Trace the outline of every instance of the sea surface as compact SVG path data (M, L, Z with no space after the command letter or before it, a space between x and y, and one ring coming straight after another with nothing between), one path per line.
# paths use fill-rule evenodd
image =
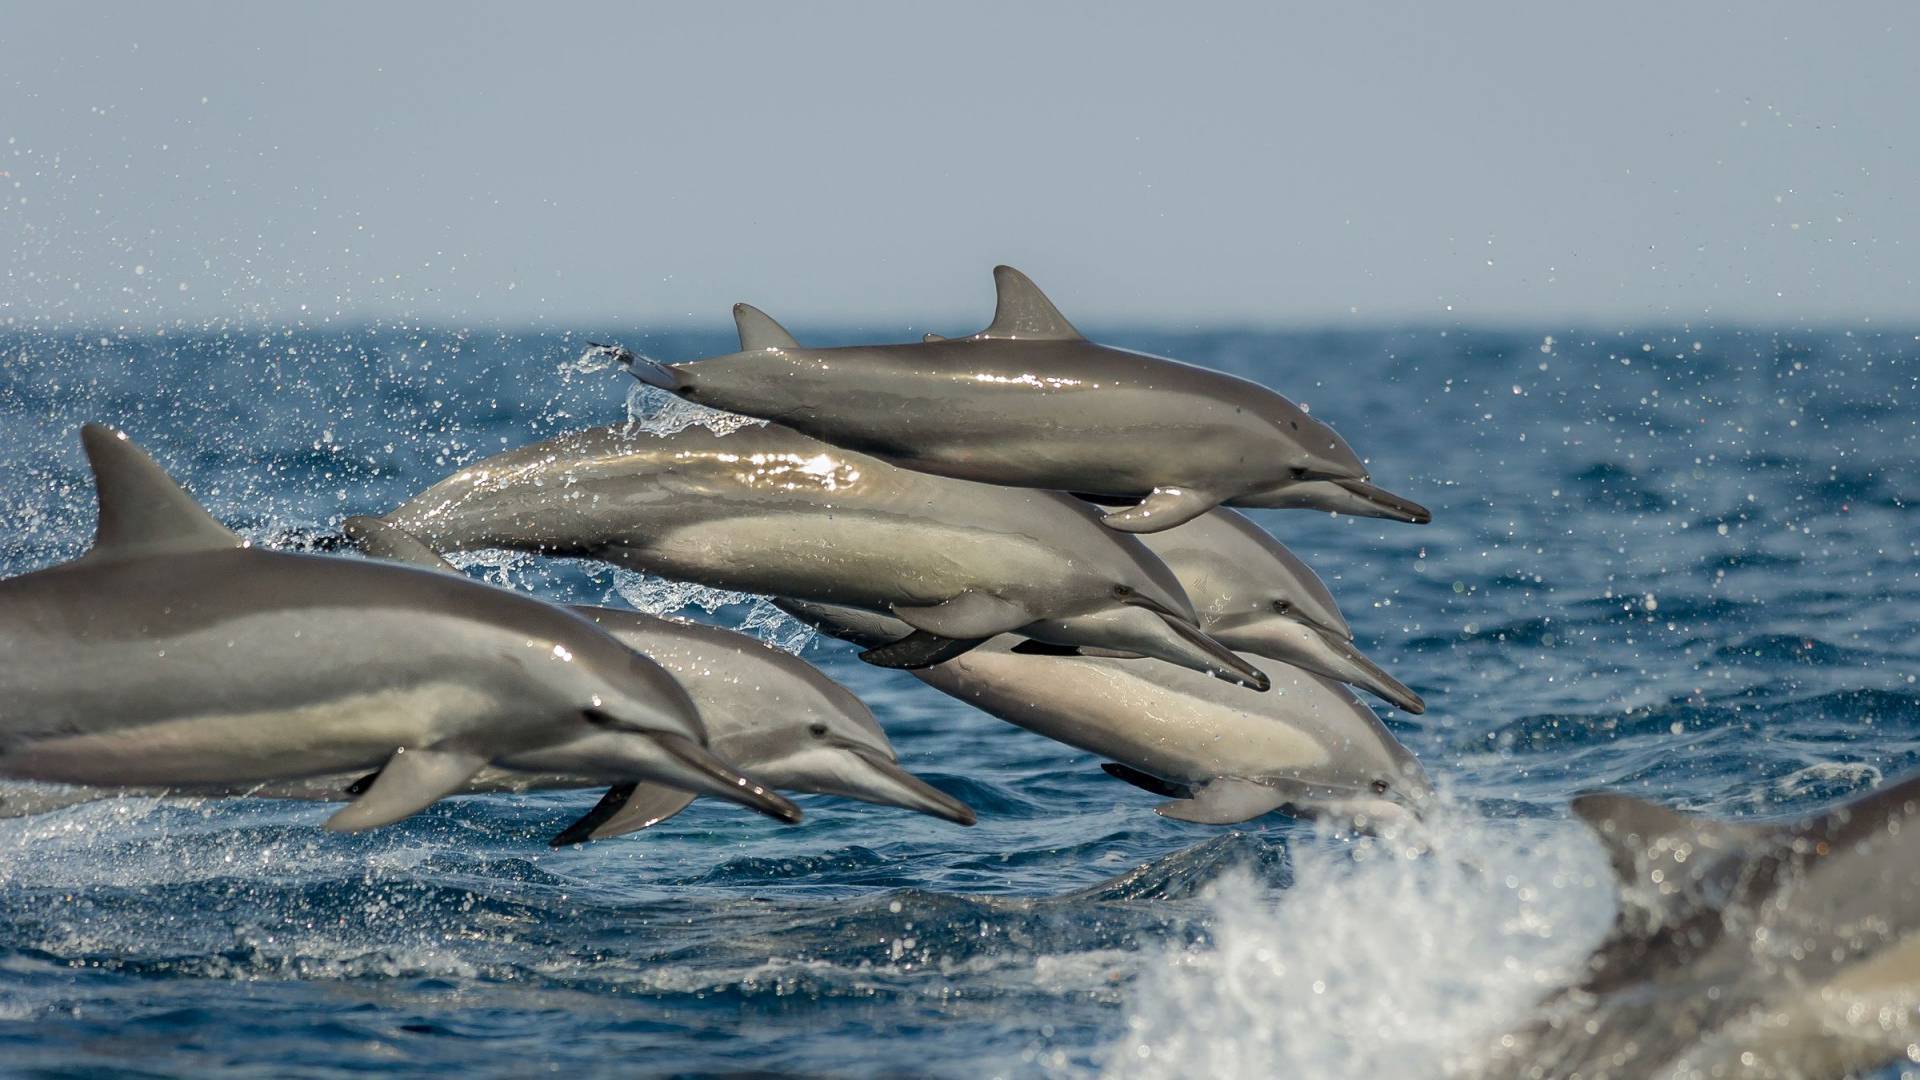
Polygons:
M1277 816L1228 830L1157 818L1154 797L1102 775L1097 759L993 720L736 598L579 563L481 557L470 571L556 599L677 609L778 640L842 680L875 708L908 766L977 808L976 828L847 801L802 796L806 823L792 828L710 800L644 834L557 852L544 841L595 801L591 792L450 799L399 825L355 837L325 834L320 805L118 799L0 823L0 1075L330 1077L376 1073L460 1077L750 1074L843 1076L1416 1077L1518 1019L1600 939L1614 908L1603 856L1564 809L1574 792L1608 787L1719 815L1781 814L1820 806L1920 765L1920 342L1911 331L1722 329L1657 331L1105 332L1104 340L1253 377L1307 404L1369 459L1378 481L1433 508L1429 527L1289 511L1255 514L1328 581L1369 654L1427 697L1427 715L1383 714L1450 795L1426 848L1332 836ZM583 355L582 336L392 326L0 333L0 574L28 572L83 552L95 513L76 428L91 419L124 427L223 519L262 545L291 544L400 499L479 456L587 424L687 419ZM730 350L731 337L599 330L664 361ZM895 329L802 333L803 341L906 339Z

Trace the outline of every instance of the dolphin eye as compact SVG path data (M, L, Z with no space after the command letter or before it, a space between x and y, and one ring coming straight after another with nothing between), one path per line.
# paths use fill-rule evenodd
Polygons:
M1377 779L1372 782L1371 787L1376 794L1383 795L1387 794L1390 789L1390 784L1385 779Z
M1291 476L1294 480L1303 481L1307 479L1309 471L1306 467L1294 467L1290 469Z
M808 726L808 730L813 737L818 738L824 738L828 733L828 727L826 723L822 722L816 722Z
M1272 604L1273 611L1278 614L1285 615L1291 611L1292 605L1288 599L1275 599Z
M1124 584L1115 584L1112 590L1114 597L1123 598L1133 595L1134 590L1131 587Z

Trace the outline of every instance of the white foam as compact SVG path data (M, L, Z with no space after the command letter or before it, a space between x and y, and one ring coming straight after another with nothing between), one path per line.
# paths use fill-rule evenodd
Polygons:
M766 425L767 421L711 408L687 401L665 391L636 382L630 389L627 402L629 430L659 435L673 434L693 426L701 426L723 436L745 427Z
M668 580L617 568L614 573L615 590L636 610L649 615L668 615L696 607L710 615L724 608L747 604L748 611L735 628L790 653L798 654L818 638L817 632L758 595L717 589L691 583Z
M1568 978L1604 933L1613 909L1608 873L1598 848L1571 822L1444 821L1427 836L1425 853L1386 839L1344 843L1323 839L1293 845L1294 886L1284 890L1267 889L1242 872L1226 876L1211 890L1212 942L1144 964L1129 1012L1128 1031L1105 1055L1108 1076L1150 1078L1244 1076L1329 1077L1438 1075L1444 1062L1519 1022L1542 995Z

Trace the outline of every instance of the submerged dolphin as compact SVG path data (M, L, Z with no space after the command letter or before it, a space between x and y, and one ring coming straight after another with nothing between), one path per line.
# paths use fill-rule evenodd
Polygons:
M1274 684L1270 693L1257 694L1154 661L1033 653L1028 644L1002 638L942 664L913 672L922 682L1018 726L1109 759L1104 771L1150 792L1175 799L1155 808L1162 816L1205 824L1236 824L1276 810L1372 828L1416 817L1432 790L1416 759L1350 691L1332 681L1287 665L1262 665ZM886 638L896 630L883 615L782 599L780 607L826 632L857 644Z
M1478 1077L1580 1077L1586 1080L1692 1076L1831 1077L1855 1074L1909 1055L1920 1040L1920 776L1911 776L1821 813L1788 824L1710 822L1619 795L1582 795L1572 807L1606 846L1620 891L1621 910L1611 934L1590 959L1584 981L1549 998L1534 1024L1496 1040L1481 1058L1455 1071Z
M1220 504L1255 507L1305 506L1425 524L1428 510L1371 484L1366 466L1334 431L1284 397L1246 379L1087 341L1024 274L1003 265L994 271L999 301L992 325L972 337L880 346L805 348L768 316L744 304L735 306L742 350L732 354L667 366L617 350L637 379L700 404L772 420L832 443L921 471L981 482L1079 492L1144 501L1109 512L1104 521L1115 529L1143 533L1176 526Z
M976 817L968 807L899 767L895 751L871 711L854 694L802 660L735 631L610 608L573 605L574 610L666 669L688 693L707 728L711 750L764 783L782 790L834 795L916 811L971 826ZM595 811L555 839L556 844L615 836L655 824L677 814L696 798L693 792L654 783L616 785ZM460 574L418 539L374 518L348 518L344 532L371 555ZM580 786L581 781L554 776L539 786ZM516 777L480 778L510 785Z
M1263 688L1266 676L1199 630L1193 610L1172 573L1135 538L1103 529L1090 507L1057 493L973 483L898 468L774 425L758 425L722 436L697 426L664 436L611 426L578 431L482 460L435 484L381 519L443 551L502 548L587 557L713 587L874 609L899 617L908 636L868 651L867 660L889 666L919 666L952 656L996 634L1010 632L1057 644L1132 651Z
M327 823L334 830L357 830L394 822L457 790L489 764L520 771L564 772L606 781L655 780L729 799L789 821L799 810L710 754L693 705L672 677L577 615L517 593L400 565L256 551L215 521L123 434L88 424L81 436L99 488L99 523L94 547L81 559L0 582L0 776L43 782L122 787L216 787L379 768L378 779Z
M1226 508L1217 508L1185 524L1140 538L1174 573L1194 605L1204 631L1231 649L1289 663L1368 691L1409 712L1417 714L1425 711L1422 698L1366 657L1353 644L1354 635L1326 586L1303 561L1245 516Z

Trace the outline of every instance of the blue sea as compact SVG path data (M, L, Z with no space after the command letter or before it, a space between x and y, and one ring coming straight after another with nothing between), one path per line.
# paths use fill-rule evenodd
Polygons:
M847 801L803 796L806 823L791 828L710 800L643 834L558 852L544 842L596 799L588 792L450 799L397 826L354 837L323 833L324 807L248 801L183 804L123 798L0 823L0 1074L11 1076L815 1076L1418 1077L1520 1019L1600 939L1614 908L1603 855L1564 809L1574 792L1611 787L1717 815L1781 814L1816 807L1920 766L1920 338L1908 331L1721 329L1647 331L1105 332L1103 340L1253 377L1305 403L1369 459L1378 481L1433 508L1429 527L1289 511L1254 514L1325 577L1370 655L1427 697L1427 715L1383 714L1448 793L1449 808L1424 849L1332 836L1278 816L1228 830L1159 819L1153 797L1102 775L1097 759L998 722L772 617L761 604L578 563L483 557L470 571L553 599L674 609L779 639L869 701L909 767L978 810L976 828ZM466 461L568 429L672 411L582 357L580 335L388 326L0 333L0 574L28 572L84 551L95 509L75 430L89 419L124 427L223 519L263 545L297 543L353 513L382 511ZM731 337L597 330L665 361L730 350ZM802 333L803 340L907 339L907 329Z

